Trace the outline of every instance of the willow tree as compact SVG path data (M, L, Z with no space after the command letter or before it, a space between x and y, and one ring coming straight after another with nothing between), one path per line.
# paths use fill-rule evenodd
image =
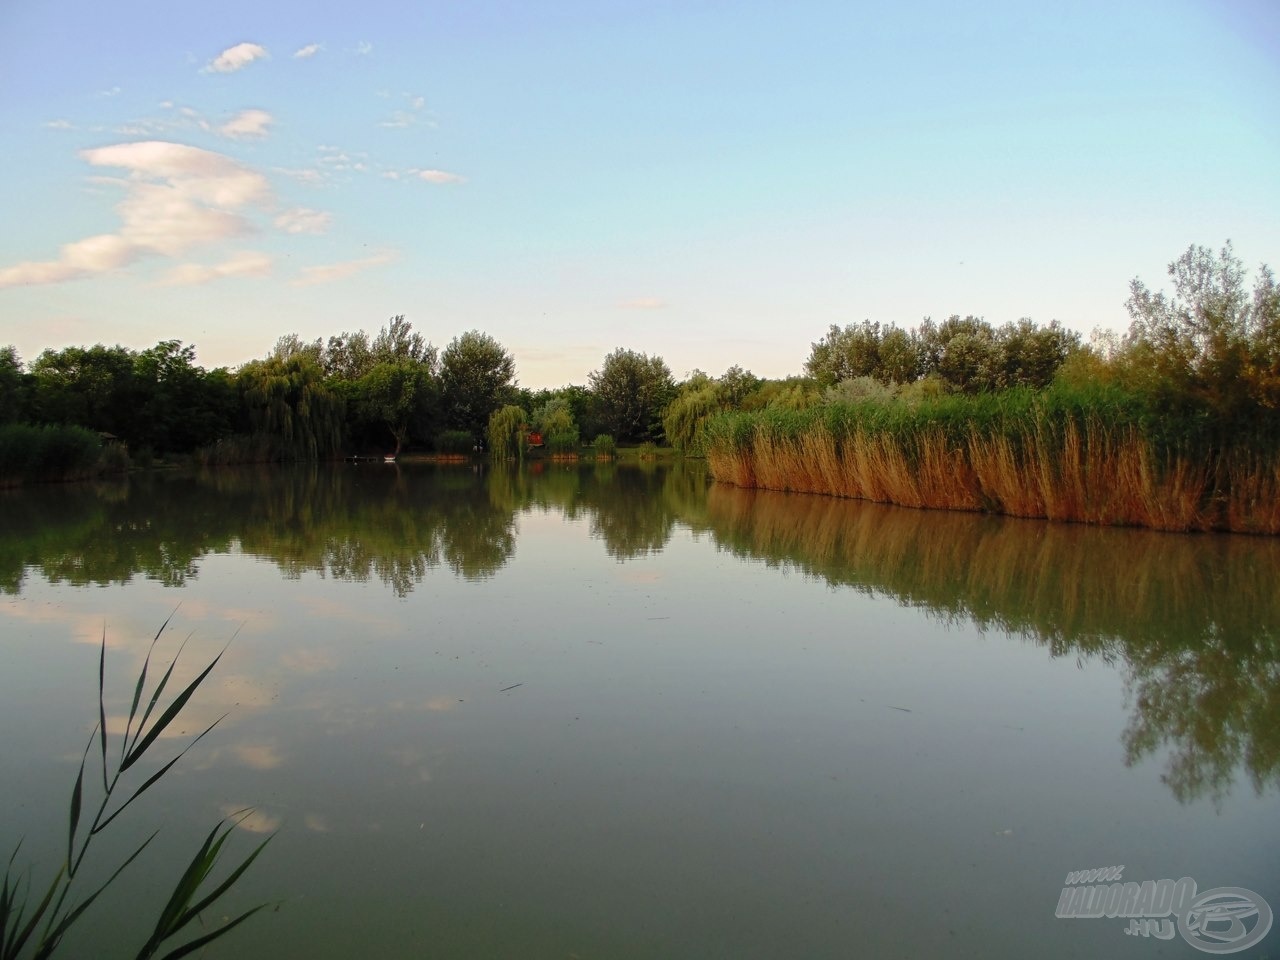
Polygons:
M573 453L578 449L580 438L580 430L574 418L571 406L566 398L556 397L537 408L531 414L531 428L543 436L546 448L551 453Z
M504 405L490 416L486 432L490 454L497 459L506 459L512 456L523 457L523 430L527 423L527 413L521 408L514 405Z
M278 351L265 359L253 361L242 367L237 377L254 432L269 439L283 456L299 459L318 459L336 451L340 443L344 416L344 402L325 383L323 370L318 359L307 351L284 352Z
M701 431L704 424L712 416L725 408L718 397L716 384L710 382L705 386L683 393L668 405L663 416L663 428L668 442L682 455L702 456Z

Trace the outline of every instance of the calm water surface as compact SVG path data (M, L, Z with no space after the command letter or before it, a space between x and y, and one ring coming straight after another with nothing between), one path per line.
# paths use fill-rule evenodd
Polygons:
M0 702L3 847L53 865L65 843L66 801L96 710L97 643L108 642L109 727L117 726L152 635L178 607L160 645L168 657L187 636L186 676L235 639L192 711L188 730L230 714L105 840L104 855L162 825L160 838L74 947L96 957L128 956L181 864L220 815L252 804L243 831L277 834L227 907L280 900L208 954L215 957L761 957L1201 957L1187 941L1125 936L1125 919L1059 919L1054 915L1068 871L1123 864L1125 881L1192 877L1200 887L1247 887L1280 910L1280 542L1235 536L1181 536L928 512L711 485L697 468L544 465L543 469L362 465L146 477L122 485L0 491ZM1280 956L1279 929L1241 957Z

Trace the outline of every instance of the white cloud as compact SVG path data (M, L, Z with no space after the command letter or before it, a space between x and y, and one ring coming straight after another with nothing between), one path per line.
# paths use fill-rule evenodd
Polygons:
M305 46L297 50L292 56L296 59L303 59L312 57L323 49L322 44L314 43Z
M332 221L332 216L329 212L319 211L300 207L285 211L276 216L274 220L274 225L285 232L291 234L323 234L327 232Z
M361 56L369 55L373 49L372 43L365 41L361 41L355 48L354 53Z
M85 150L79 155L92 166L124 169L128 175L123 178L95 177L93 182L125 189L124 196L115 208L122 222L116 233L96 235L62 246L58 260L24 262L0 271L0 286L53 283L116 270L146 255L177 257L192 249L253 233L255 225L240 212L246 207L264 209L273 203L269 186L264 176L221 154L166 141L141 141Z
M48 129L63 130L68 130L75 129L74 125L64 118L44 122L43 126Z
M317 165L328 175L338 172L346 172L350 171L367 172L369 156L367 152L359 151L349 154L340 148L335 146L322 145L318 148Z
M267 136L269 127L274 121L272 115L266 111L259 109L247 109L242 111L226 123L219 127L217 132L226 137L234 139L242 139L263 137Z
M103 98L108 98L116 96L121 92L121 88L119 86L115 86L108 89L98 91L96 95Z
M201 202L224 207L238 207L248 203L261 202L269 197L268 183L263 176L225 155L195 147L163 141L144 141L84 150L80 155L93 166L122 168L129 171L134 181L153 180L169 180L170 186Z
M394 251L383 251L371 257L305 268L299 274L292 282L294 286L305 286L336 281L346 278L371 267L386 264L395 260L397 255Z
M302 183L313 186L322 186L325 182L325 176L320 170L309 168L291 168L275 167L274 171Z
M664 309L667 305L665 301L659 298L653 297L641 297L618 303L619 309L638 310L651 310Z
M419 178L433 184L457 184L465 182L465 178L460 175L445 171L436 169L426 169L428 170L412 171Z
M159 105L167 114L157 117L144 117L114 127L113 131L122 136L144 139L156 139L176 131L189 131L194 128L209 132L215 132L213 125L194 108L187 106L177 106L171 101L165 101Z
M269 255L253 251L243 251L235 254L220 264L210 265L190 263L180 265L169 271L162 282L165 285L200 285L216 280L235 277L262 277L270 274L273 262Z
M237 71L256 60L268 57L268 51L258 44L243 42L225 50L207 65L202 72L228 73Z
M223 815L237 827L253 834L268 834L276 832L284 821L282 817L270 814L260 809L252 809L245 805L229 804L223 806Z
M386 128L402 128L411 126L424 120L422 112L426 102L425 97L405 92L402 96L408 108L394 111L389 119L380 122L379 125ZM434 127L436 122L428 114L424 117L428 125ZM383 92L379 92L379 97L388 98L390 94Z
M140 251L128 241L118 235L98 235L62 246L59 260L38 262L28 261L0 270L0 288L11 286L52 284L120 268L136 259Z

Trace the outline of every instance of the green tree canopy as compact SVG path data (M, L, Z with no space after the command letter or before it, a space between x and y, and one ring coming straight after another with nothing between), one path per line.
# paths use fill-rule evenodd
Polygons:
M675 383L663 358L621 348L607 355L601 369L589 374L589 382L597 400L599 412L604 428L617 438L628 441L658 440L662 435L661 418L666 407L675 395Z
M1126 305L1132 321L1126 344L1135 373L1153 387L1210 405L1218 414L1233 417L1247 416L1251 407L1274 409L1280 405L1280 290L1269 267L1262 265L1251 294L1246 285L1246 270L1228 242L1217 255L1206 247L1192 246L1167 268L1174 285L1172 296L1152 292L1139 280L1134 278Z
M731 408L739 408L748 397L760 388L762 381L751 372L735 364L726 370L716 382L716 392L722 403Z
M377 422L389 431L395 442L394 455L398 456L415 426L423 434L428 433L435 397L435 384L426 364L406 358L378 362L356 383L354 390L355 400L364 418Z
M821 388L830 389L845 381L872 378L883 384L910 384L927 377L937 377L957 391L976 392L1018 386L1046 387L1066 358L1080 347L1080 335L1066 330L1055 321L1042 328L1025 318L997 329L980 317L952 315L939 324L927 317L916 330L904 330L893 325L884 326L870 321L841 328L832 324L826 336L813 344L805 370Z
M361 330L354 333L344 332L338 335L329 337L323 356L323 365L326 376L333 379L351 382L357 381L373 367L375 361L368 336L365 331Z
M28 410L26 380L23 364L14 345L0 347L0 423L19 422L28 419Z
M382 328L374 339L371 348L371 352L374 362L409 361L426 366L430 372L434 375L438 360L438 350L419 333L413 331L411 323L405 320L404 315L396 315Z
M147 445L158 451L190 451L229 432L235 413L236 398L227 378L223 374L211 375L195 363L195 347L176 340L166 340L136 355L134 366L135 395L137 407L136 426L128 437L131 443Z
M135 431L137 410L133 393L134 353L121 346L108 347L98 344L90 348L76 347L44 351L30 367L34 378L34 403L36 419L42 423L84 426L94 430L111 432L128 440Z
M843 380L866 376L883 377L880 353L882 335L881 324L864 321L859 325L849 325L842 329L836 325L831 325L826 336L811 345L811 354L805 365L806 373L814 379L821 388L831 387Z
M456 337L440 355L440 372L442 403L446 425L455 429L468 431L475 440L482 439L490 416L508 397L514 382L515 362L510 353L492 336L473 330Z

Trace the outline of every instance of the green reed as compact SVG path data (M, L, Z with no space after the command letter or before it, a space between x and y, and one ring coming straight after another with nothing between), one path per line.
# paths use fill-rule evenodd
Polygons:
M106 673L106 630L100 646L98 719L84 752L69 803L66 858L41 894L32 885L32 868L17 869L21 843L13 851L0 882L0 960L43 960L54 955L68 934L97 899L143 852L160 831L155 831L119 864L104 882L86 894L76 883L96 838L163 777L196 744L226 717L214 721L157 771L135 785L142 775L134 769L175 721L220 660L226 648L165 706L160 703L173 675L181 648L146 697L152 654L171 617L156 632L136 682L126 726L117 750L107 734L105 695ZM163 949L162 960L177 960L219 939L267 905L263 903L209 928L208 914L257 858L272 837L259 844L217 884L208 880L223 859L224 847L232 831L250 811L244 809L217 823L205 838L177 880L148 937L136 953L137 960L157 957ZM86 805L87 793L96 790L97 775L85 780L92 753L100 764L101 797ZM191 925L198 922L201 933L189 939Z
M801 410L774 409L721 415L707 422L705 434L708 464L714 478L743 486L829 494L923 507L976 510L1093 523L1148 526L1171 530L1221 529L1280 534L1280 420L1269 411L1247 423L1224 423L1207 405L1170 407L1155 398L1103 384L1059 385L1040 391L1023 388L974 395L954 394L911 400L901 398L832 403Z

